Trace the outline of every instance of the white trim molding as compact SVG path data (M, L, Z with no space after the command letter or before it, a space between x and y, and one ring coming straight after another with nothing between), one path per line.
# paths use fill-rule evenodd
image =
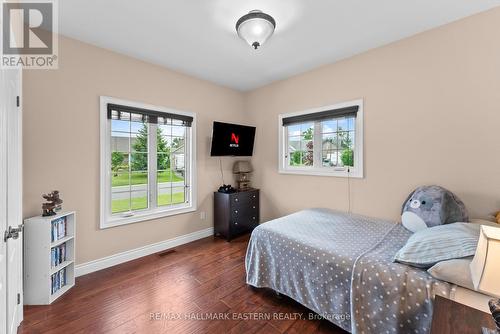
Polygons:
M364 120L363 99L354 100L320 107L292 113L280 114L278 118L278 134L279 139L278 158L278 172L281 174L297 174L302 175L325 176L345 177L360 178L364 178L364 160L363 162L364 153L363 149L364 145ZM321 162L310 167L292 167L288 166L287 158L285 158L285 146L287 142L287 134L282 123L283 118L308 114L312 114L326 110L339 109L353 106L359 106L356 118L355 125L354 167L339 167L321 167ZM318 136L320 124L316 121L315 128L315 133L314 146L321 145L321 138ZM321 151L315 152L315 162L318 158L321 161Z
M119 253L99 259L76 265L75 268L75 275L76 277L84 275L120 264L126 262L142 257L176 247L185 244L204 238L208 237L213 235L213 227L201 230L177 237L156 243Z

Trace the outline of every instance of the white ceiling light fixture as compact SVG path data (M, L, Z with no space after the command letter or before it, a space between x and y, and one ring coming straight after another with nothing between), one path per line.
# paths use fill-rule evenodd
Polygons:
M265 42L273 33L276 27L276 23L273 17L259 10L253 10L241 17L236 24L236 29L238 36L244 40L256 50L265 43Z

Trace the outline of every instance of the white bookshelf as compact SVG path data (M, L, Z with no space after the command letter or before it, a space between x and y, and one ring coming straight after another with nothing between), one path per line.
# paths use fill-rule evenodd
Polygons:
M29 305L45 305L50 304L74 286L75 282L74 266L75 252L76 212L66 212L51 216L44 217L42 216L33 217L25 220L24 225L24 304ZM66 219L66 234L55 240L52 240L52 222L62 218ZM56 266L52 266L52 257L51 250L66 243L66 256L63 262ZM52 275L55 275L63 269L66 269L66 284L53 293L52 291Z

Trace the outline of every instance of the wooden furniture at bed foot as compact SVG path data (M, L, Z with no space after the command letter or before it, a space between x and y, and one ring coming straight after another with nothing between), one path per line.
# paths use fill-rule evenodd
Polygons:
M455 334L459 333L464 334L480 334L482 331L482 327L493 329L495 329L495 324L491 315L470 307L440 296L436 296L434 303L433 319L432 321L431 334Z
M214 235L224 237L229 241L236 236L252 231L259 223L260 214L259 197L259 189L247 189L249 190L240 191L233 193L226 193L214 192Z

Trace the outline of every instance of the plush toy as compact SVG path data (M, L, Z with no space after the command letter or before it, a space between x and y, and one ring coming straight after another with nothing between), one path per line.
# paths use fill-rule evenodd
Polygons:
M500 211L496 213L495 218L495 219L498 224L500 224Z
M443 187L433 185L431 186L423 186L418 188L411 193L405 202L402 208L402 224L409 230L413 232L429 227L458 222L468 222L469 220L467 211L465 206L461 200L451 192Z

